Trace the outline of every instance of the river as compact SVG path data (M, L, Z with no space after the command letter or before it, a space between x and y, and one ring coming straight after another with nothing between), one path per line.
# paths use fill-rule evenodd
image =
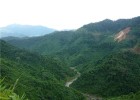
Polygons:
M78 79L79 76L80 78L81 74L75 67L69 67L72 69L77 73L75 77L72 79L66 82L65 86L68 87L75 81ZM86 98L86 100L102 100L102 98L92 95L88 94L82 93Z
M72 69L77 73L75 77L72 79L66 82L65 86L68 87L75 81L79 78L77 77L80 77L81 73L80 75L80 72L76 71L78 70L73 67L69 67Z

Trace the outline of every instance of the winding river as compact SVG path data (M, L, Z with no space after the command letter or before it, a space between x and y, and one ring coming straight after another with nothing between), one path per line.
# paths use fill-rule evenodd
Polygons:
M81 74L77 71L78 70L73 67L69 67L72 69L76 72L77 72L76 76L72 79L66 82L65 86L68 87L75 81L78 79L78 76L79 78Z
M81 73L77 71L78 70L74 68L76 67L69 67L72 69L76 72L77 72L76 76L72 79L66 82L65 86L68 87L75 81L79 78L78 77L82 76L81 75ZM86 100L102 100L102 98L98 97L88 94L82 93L86 98Z

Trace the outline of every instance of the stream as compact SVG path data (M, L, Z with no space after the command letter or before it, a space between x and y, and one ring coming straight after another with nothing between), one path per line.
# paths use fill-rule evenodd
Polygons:
M69 67L72 69L76 72L77 72L77 75L72 79L66 82L65 86L68 87L75 81L78 79L78 76L79 78L81 74L73 67Z
M76 71L78 70L73 67L69 67L72 69L76 72L77 72L77 75L72 79L66 82L65 86L68 87L70 87L71 84L78 79L79 76L80 78L81 74L79 71ZM82 93L86 98L86 100L102 100L102 98L92 95L88 94Z

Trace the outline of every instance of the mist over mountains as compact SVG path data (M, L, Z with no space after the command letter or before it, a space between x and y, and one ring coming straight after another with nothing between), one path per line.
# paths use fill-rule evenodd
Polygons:
M0 36L3 37L10 37L8 36L13 37L29 37L36 36L40 36L51 33L52 32L57 31L55 29L47 28L49 27L40 26L26 25L14 24L10 24L12 25L9 25L5 27L1 27L0 30Z

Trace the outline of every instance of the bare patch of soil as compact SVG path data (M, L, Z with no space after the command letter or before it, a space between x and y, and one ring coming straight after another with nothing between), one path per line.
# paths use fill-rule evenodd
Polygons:
M130 31L130 27L128 27L126 28L115 35L114 40L119 42L125 39L126 39L127 35Z

